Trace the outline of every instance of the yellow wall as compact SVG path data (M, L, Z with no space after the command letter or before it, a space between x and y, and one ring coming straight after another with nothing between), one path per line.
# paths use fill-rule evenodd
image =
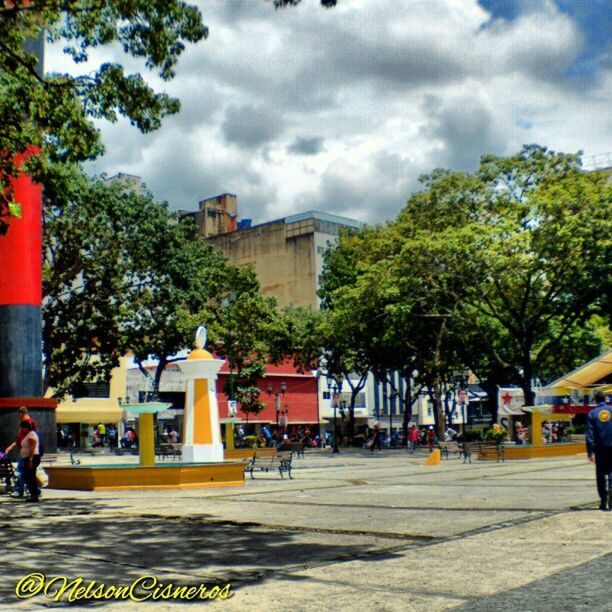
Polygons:
M122 418L122 410L119 406L118 399L125 396L127 376L127 358L121 358L119 367L112 370L110 384L109 398L80 398L74 401L70 398L66 398L59 403L56 412L56 419L58 423L86 423L96 425L101 422L119 422Z

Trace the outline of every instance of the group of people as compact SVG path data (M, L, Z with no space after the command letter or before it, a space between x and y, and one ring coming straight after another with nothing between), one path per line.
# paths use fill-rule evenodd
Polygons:
M308 426L294 426L290 429L280 426L273 429L267 424L262 427L260 439L260 445L267 447L278 447L287 441L291 441L302 442L305 447L312 448L320 447L324 446L324 442L318 434L314 435ZM236 436L237 440L241 440L245 438L243 426L239 426L236 431Z
M565 429L569 426L562 423L544 421L542 424L542 442L547 444L563 442L565 438Z
M179 435L174 427L165 427L163 435L165 443L171 444L175 444L179 442Z
M407 441L412 452L416 451L418 446L427 446L430 452L433 448L438 440L438 437L433 426L420 428L416 425L412 425L408 430L407 435ZM375 424L370 433L366 443L366 447L373 452L375 450L381 450L385 442L385 434L380 429L379 425ZM403 442L403 434L395 430L390 436L389 443L391 447L396 447ZM457 440L459 433L450 426L444 431L444 441Z
M14 490L11 496L17 498L23 498L26 489L29 495L25 501L38 503L41 493L36 476L36 471L40 463L43 452L39 434L39 428L35 420L29 416L27 407L19 407L18 412L20 422L18 431L14 441L3 451L7 457L14 448L19 454L17 465L17 477Z

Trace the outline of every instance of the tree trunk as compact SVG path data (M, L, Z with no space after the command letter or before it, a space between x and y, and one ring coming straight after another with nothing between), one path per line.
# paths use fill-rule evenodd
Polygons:
M442 384L438 381L435 386L436 404L436 408L435 412L436 418L436 428L437 432L438 440L443 440L444 430L444 408L442 398Z
M413 403L412 398L411 381L412 380L408 379L404 398L404 406L402 428L404 435L402 443L403 447L408 445L408 428L412 415L412 407Z

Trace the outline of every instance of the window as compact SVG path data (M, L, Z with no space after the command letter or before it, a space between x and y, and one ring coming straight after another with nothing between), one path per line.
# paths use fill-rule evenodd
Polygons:
M323 399L327 400L331 399L331 395L329 391L324 391L323 394Z
M84 383L82 387L75 390L73 397L76 399L88 397L89 398L110 398L110 383Z
M319 254L323 254L324 252L324 247L322 246L317 246L316 251Z
M433 416L433 409L431 404L428 404L427 407L427 416Z

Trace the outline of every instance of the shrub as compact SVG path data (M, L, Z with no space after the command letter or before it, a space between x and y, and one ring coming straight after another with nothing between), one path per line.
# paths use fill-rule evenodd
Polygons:
M470 430L466 430L463 435L463 440L468 442L473 441L481 441L483 438L483 433L481 429L474 429Z

